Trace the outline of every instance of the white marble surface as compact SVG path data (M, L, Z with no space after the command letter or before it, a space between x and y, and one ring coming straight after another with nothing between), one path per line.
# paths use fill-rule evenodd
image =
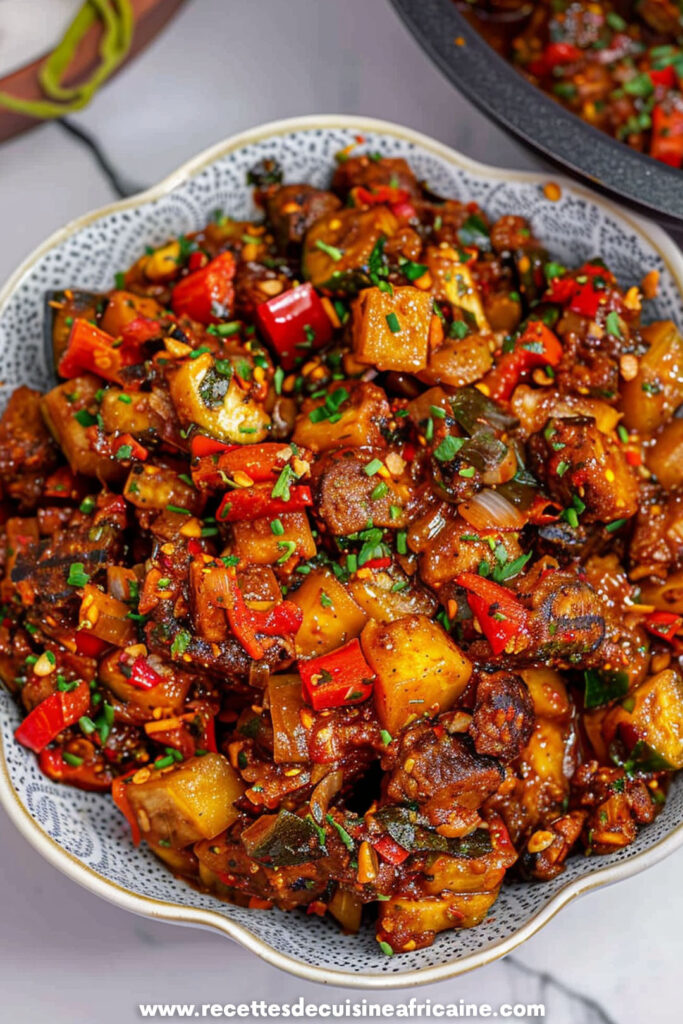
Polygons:
M157 180L200 149L240 129L274 118L313 112L364 113L406 123L493 164L536 168L541 162L483 119L440 77L383 0L190 0L184 12L138 63L122 73L74 123L94 134L122 175L142 185ZM321 1000L350 994L342 990L327 991L285 976L219 936L137 918L105 904L76 886L39 858L0 812L0 986L4 1019L29 1024L49 1018L50 1024L124 1024L139 1019L138 1002L226 1002L252 998ZM438 1000L546 1002L550 1024L673 1024L681 1019L679 988L683 899L679 878L683 857L681 852L642 875L589 896L566 909L510 959L415 994ZM70 218L114 198L110 184L96 166L89 151L57 125L48 125L0 147L0 280L43 238ZM370 1000L398 1002L407 996L399 990Z

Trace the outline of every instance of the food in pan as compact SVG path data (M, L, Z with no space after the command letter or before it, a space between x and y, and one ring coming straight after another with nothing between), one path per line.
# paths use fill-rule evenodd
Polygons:
M329 190L283 182L276 164L264 162L251 172L261 215L243 223L217 211L206 228L146 250L106 293L69 289L48 296L47 329L59 382L44 395L24 386L12 395L0 423L0 455L4 524L0 673L25 714L15 734L53 781L110 794L132 830L177 874L220 897L248 906L332 914L348 932L358 929L365 906L385 954L428 946L443 929L474 926L488 916L508 872L538 884L561 873L570 854L606 854L628 845L661 808L672 771L683 767L683 419L683 340L673 322L649 322L643 308L657 290L657 272L643 266L643 282L619 282L598 257L568 269L547 253L526 222L512 212L492 223L475 203L440 198L420 184L404 159L340 152Z
M551 0L533 3L522 0L455 0L482 34L534 83L589 123L640 151L679 169L683 161L683 5L675 0L642 0L634 3Z

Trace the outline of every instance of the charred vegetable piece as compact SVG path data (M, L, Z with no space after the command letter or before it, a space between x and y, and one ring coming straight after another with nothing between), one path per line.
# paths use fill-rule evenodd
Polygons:
M321 842L319 830L311 819L304 818L283 809L276 815L263 815L243 831L241 838L245 849L251 858L257 862L282 868L301 864L326 856L327 850Z

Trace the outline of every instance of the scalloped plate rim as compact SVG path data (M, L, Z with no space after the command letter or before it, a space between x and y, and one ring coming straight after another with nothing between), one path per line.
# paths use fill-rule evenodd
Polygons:
M3 743L0 735L0 802L14 825L35 850L54 867L87 890L117 906L141 916L220 932L248 949L268 963L304 980L356 989L387 990L446 980L488 964L510 953L538 931L570 902L582 894L638 874L683 846L683 822L679 822L661 841L620 863L595 870L591 875L569 881L539 910L511 935L483 950L452 961L399 974L374 975L319 968L283 953L239 924L211 911L136 895L96 873L63 848L38 826L20 799L9 778ZM497 168L473 160L439 141L409 128L383 120L359 116L321 114L276 120L234 135L203 151L146 191L99 208L73 220L32 251L0 289L0 318L11 295L44 254L94 221L115 212L144 205L167 194L226 154L269 137L307 130L346 130L382 133L400 138L478 176L541 184L549 180L548 173ZM683 295L683 256L662 228L562 176L553 174L552 181L608 211L628 224L659 252Z

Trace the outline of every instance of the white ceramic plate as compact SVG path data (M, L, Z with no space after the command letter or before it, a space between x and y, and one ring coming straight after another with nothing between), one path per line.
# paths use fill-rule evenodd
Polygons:
M51 384L41 338L44 290L74 286L97 290L112 287L114 273L132 263L147 244L159 244L171 235L198 229L218 206L238 218L254 212L245 172L260 159L273 156L282 163L288 181L310 181L323 187L330 178L335 153L362 134L367 150L405 157L439 195L477 200L494 219L507 211L526 216L554 256L572 265L601 254L624 286L638 283L647 269L660 270L661 292L649 311L652 319L667 317L679 320L683 285L683 258L662 230L561 178L562 199L552 203L543 196L544 176L482 166L422 135L385 122L341 116L312 116L267 125L234 137L199 156L152 190L81 218L57 233L31 255L6 284L0 297L0 399L21 382L40 388ZM334 923L299 914L249 910L225 904L173 878L146 848L134 849L125 823L108 798L55 785L40 774L34 756L12 741L19 714L9 694L0 691L0 800L17 827L44 857L84 887L133 912L178 923L209 927L230 936L276 966L307 979L371 990L445 979L488 962L516 948L576 895L639 872L683 844L683 774L675 782L665 808L654 824L643 829L634 844L607 857L572 857L564 874L546 884L513 883L504 887L489 919L476 929L443 933L430 948L391 958L383 957L369 929L358 936L341 936Z

